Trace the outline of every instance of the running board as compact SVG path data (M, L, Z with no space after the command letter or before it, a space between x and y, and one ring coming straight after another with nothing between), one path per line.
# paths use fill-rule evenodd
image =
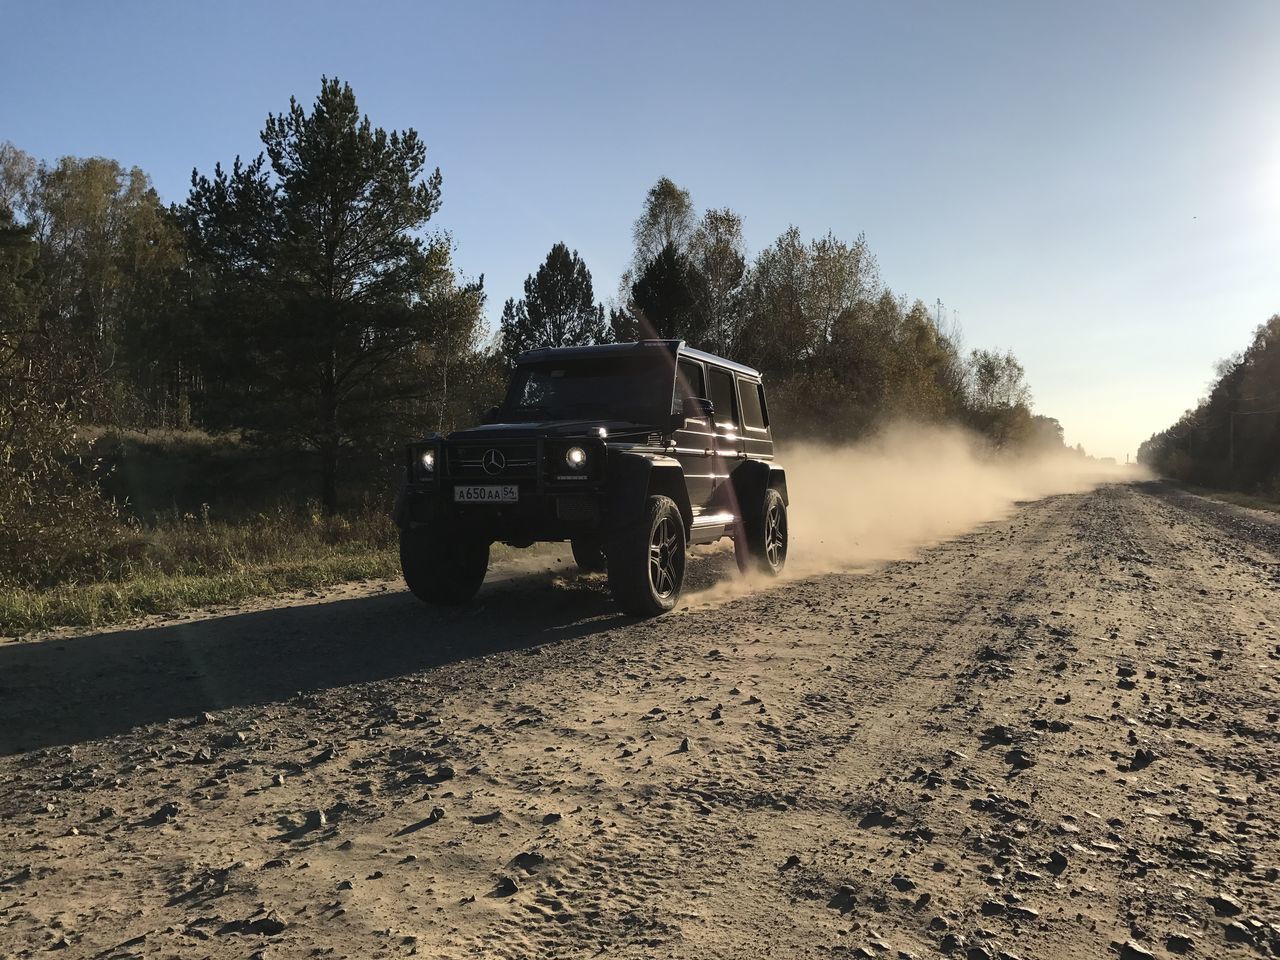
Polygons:
M704 514L694 517L692 521L692 527L697 528L703 526L708 526L717 525L724 526L733 523L735 519L733 513L723 512L724 513Z
M694 517L692 521L689 542L693 544L701 544L710 543L730 534L736 519L732 513L722 512L723 513L705 514Z

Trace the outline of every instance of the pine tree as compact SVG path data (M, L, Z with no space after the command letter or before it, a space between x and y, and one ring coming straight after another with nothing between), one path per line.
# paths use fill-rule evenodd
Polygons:
M698 308L706 302L705 280L687 256L669 243L650 261L632 287L632 301L639 319L639 325L644 336L685 340L694 346L703 347L708 333L706 316Z
M602 305L595 302L591 274L576 250L571 252L564 243L555 243L542 265L524 281L524 298L518 300L508 299L504 305L500 325L503 351L509 361L521 353L539 346L559 347L609 342L611 338Z
M225 390L231 419L269 438L287 438L307 445L319 454L321 499L327 511L336 510L339 452L366 442L371 430L404 412L402 408L422 392L422 348L459 303L468 314L478 314L484 297L481 283L457 284L451 270L439 271L439 263L448 263L446 240L425 241L419 233L441 205L441 174L426 169L426 148L415 130L387 133L360 114L350 85L326 78L310 113L294 99L286 113L269 116L261 136L267 154L243 165L238 158L229 174L218 165L211 179L195 174L186 210L192 245L206 275L204 322L210 370Z

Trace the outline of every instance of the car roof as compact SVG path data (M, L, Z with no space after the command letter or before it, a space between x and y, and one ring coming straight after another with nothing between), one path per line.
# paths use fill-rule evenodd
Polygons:
M688 346L682 339L647 339L642 341L552 348L548 347L537 348L519 355L514 359L517 365L561 360L582 359L596 357L637 356L659 349L680 357L686 357L725 368L757 380L761 378L759 371L751 367Z

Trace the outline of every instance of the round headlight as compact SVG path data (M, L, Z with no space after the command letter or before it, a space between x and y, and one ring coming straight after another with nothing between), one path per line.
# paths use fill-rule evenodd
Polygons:
M574 469L581 469L585 464L587 457L586 451L582 448L578 446L569 447L565 454L565 459L568 465Z
M435 462L434 451L430 450L422 451L420 458L420 462L424 470L429 473L434 471L434 464Z

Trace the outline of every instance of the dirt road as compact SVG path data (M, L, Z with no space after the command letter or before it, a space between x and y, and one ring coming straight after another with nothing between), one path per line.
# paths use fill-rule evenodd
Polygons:
M0 956L171 957L932 957L1280 956L1280 527L1273 520L1147 483L1037 500L999 521L870 573L815 576L637 624L614 615L599 580L534 570L488 588L474 609L428 612L395 586L372 585L296 605L106 634L0 645ZM727 574L715 556L694 565L703 587Z

